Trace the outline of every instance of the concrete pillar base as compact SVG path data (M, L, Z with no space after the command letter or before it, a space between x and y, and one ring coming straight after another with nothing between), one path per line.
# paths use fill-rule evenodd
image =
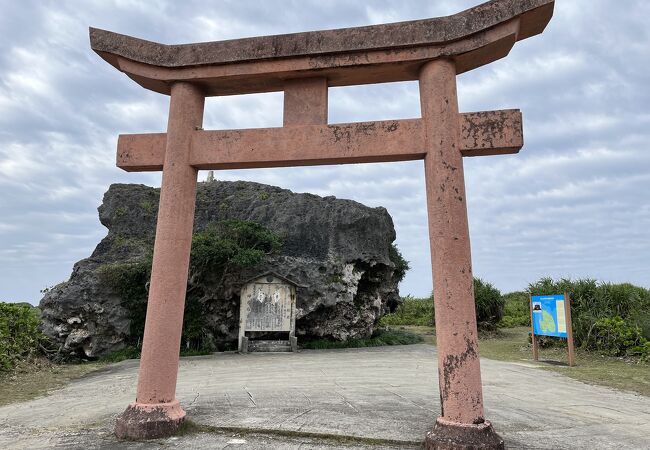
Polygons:
M427 434L425 442L425 449L430 450L499 450L505 449L503 439L494 431L490 423L486 421L480 424L466 424L451 422L439 417L436 422L434 429Z
M168 403L150 404L131 403L127 408L117 419L115 429L115 435L121 439L140 440L167 437L175 434L179 427L184 422L186 413L181 407L179 402L177 400Z

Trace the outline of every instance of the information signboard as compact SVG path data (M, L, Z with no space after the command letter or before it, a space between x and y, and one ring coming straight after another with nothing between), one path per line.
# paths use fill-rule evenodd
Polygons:
M534 334L539 335L567 338L567 325L565 307L565 299L564 295L549 295L545 296L532 296L532 315Z
M564 294L535 296L530 296L530 306L531 314L533 359L538 360L539 352L537 336L547 336L563 338L567 340L568 352L568 360L569 366L575 365L575 354L573 341L571 317L571 307L569 294L565 292Z

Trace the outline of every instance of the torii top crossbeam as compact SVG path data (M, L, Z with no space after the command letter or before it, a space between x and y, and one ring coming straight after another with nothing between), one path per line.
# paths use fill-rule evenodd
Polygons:
M434 292L441 414L426 441L426 448L503 448L503 442L484 417L462 157L518 152L523 145L522 118L518 109L459 114L455 76L506 56L516 42L542 32L552 16L554 0L493 0L452 16L391 24L184 45L165 45L90 28L91 47L104 59L147 89L171 96L167 133L121 135L118 141L117 165L127 171L163 170L160 202L136 401L116 421L117 436L133 438L159 437L176 431L185 414L175 396L178 360L193 224L197 171L203 169L273 167L424 159ZM328 87L398 81L419 80L422 118L328 125ZM284 127L209 131L202 128L205 96L245 94L274 91L284 91Z
M418 79L420 69L425 62L442 57L451 58L457 74L505 57L516 41L542 32L553 12L553 0L496 0L451 16L391 24L183 45L164 45L98 29L90 29L91 46L100 56L144 87L168 95L174 82L190 82L200 87L205 96L274 91L285 91L285 125L324 125L319 128L292 130L279 128L238 131L209 131L197 133L192 143L190 164L197 169L272 167L424 159L422 122L418 119L323 126L327 124L327 87ZM461 118L462 152L464 156L516 153L523 144L520 113L516 110L464 114ZM127 171L162 171L166 134L120 135L117 165ZM359 137L353 142L339 138L350 135Z
M388 24L191 44L165 45L94 28L90 30L91 46L100 56L144 87L168 95L173 81L192 81L201 84L207 96L282 91L286 80L298 77L327 77L328 87L412 80L418 80L419 69L423 62L443 56L454 58L457 73L468 71L506 56L515 42L541 33L552 16L554 0L494 0L451 16Z

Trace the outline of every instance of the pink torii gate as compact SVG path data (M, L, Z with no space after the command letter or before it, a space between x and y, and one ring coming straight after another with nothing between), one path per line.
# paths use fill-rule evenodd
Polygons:
M459 114L456 90L456 75L505 57L516 42L542 32L553 15L554 0L493 0L452 16L382 25L182 45L164 45L97 29L90 28L91 46L102 58L147 89L171 96L167 133L119 136L116 165L127 171L163 171L150 289L136 400L117 420L115 432L119 437L148 438L172 435L186 416L175 396L181 332L193 224L197 170L278 167L415 160L424 159L434 289L441 414L426 438L426 448L503 448L503 442L484 418L462 156L475 156L517 153L523 144L521 112L512 110ZM328 87L401 81L419 80L422 118L340 124L328 124ZM274 128L208 131L201 129L205 97L265 92L284 91L284 127Z

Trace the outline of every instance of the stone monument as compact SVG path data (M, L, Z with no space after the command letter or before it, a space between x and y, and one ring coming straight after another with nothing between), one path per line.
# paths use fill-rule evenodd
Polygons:
M127 171L163 171L149 298L136 399L116 421L116 435L129 438L149 438L173 434L186 415L175 396L183 310L188 271L197 178L199 169L255 168L399 161L422 159L424 164L434 289L441 412L432 431L426 436L426 448L503 448L503 442L484 417L462 157L516 153L523 145L521 114L517 109L463 114L458 111L456 76L506 56L516 42L541 33L553 15L554 0L493 0L452 16L381 25L183 45L164 45L98 29L90 29L91 48L105 60L145 88L171 96L167 133L119 136L116 165ZM422 118L328 125L328 87L401 81L419 80ZM265 92L284 91L284 127L238 130L202 130L204 97Z
M296 288L298 284L284 277L273 272L269 272L257 276L246 282L242 288L240 296L240 317L238 347L239 351L243 353L250 351L297 351L297 339L295 335L296 309ZM262 333L286 333L288 339L276 340L252 340L245 332Z

